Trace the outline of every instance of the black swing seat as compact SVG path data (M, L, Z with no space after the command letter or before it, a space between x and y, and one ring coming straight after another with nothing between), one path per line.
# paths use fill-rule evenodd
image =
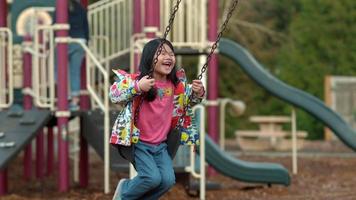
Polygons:
M172 160L173 160L179 148L180 144L181 133L176 129L172 129L174 130L171 130L167 137L166 144L167 142L167 149L168 153ZM134 155L134 145L129 146L113 145L117 149L120 156L131 163L135 166Z

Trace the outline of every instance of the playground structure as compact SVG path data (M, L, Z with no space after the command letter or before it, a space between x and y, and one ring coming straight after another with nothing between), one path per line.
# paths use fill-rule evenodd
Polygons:
M356 128L356 113L355 106L356 98L355 94L356 90L356 78L348 76L325 76L325 82L324 86L325 90L325 103L331 108L339 113L348 124L355 130ZM331 130L325 127L325 136L326 140L335 140L336 138L334 134L332 134Z
M68 119L80 115L81 121L79 184L84 187L88 184L88 144L92 146L104 161L104 193L110 192L109 177L109 170L128 171L130 166L109 147L110 124L118 112L110 106L108 95L111 68L120 67L124 69L134 71L144 44L149 38L161 36L170 15L170 10L173 6L170 1L148 0L144 1L138 0L102 0L88 6L88 15L91 39L89 46L73 38L67 37L68 26L66 16L67 8L66 1L56 1L57 24L36 24L31 38L25 37L24 42L28 47L23 56L24 71L23 75L24 111L19 111L11 107L13 103L12 64L12 31L7 28L1 28L0 42L1 72L1 80L6 80L1 87L1 130L7 135L21 132L16 127L23 128L23 132L31 132L30 136L20 145L15 145L16 151L7 151L3 153L9 158L1 163L0 184L1 195L7 192L6 164L23 149L25 149L24 169L31 170L30 140L36 136L36 166L43 164L43 145L44 135L41 128L48 126L47 140L48 140L47 166L53 166L53 125L58 126L58 133L59 191L67 191L69 187L68 140ZM190 162L180 161L179 154L175 163L175 169L178 174L190 174L200 180L200 199L204 199L205 183L205 161L224 175L246 182L290 185L290 178L288 172L283 166L277 164L245 162L229 156L212 141L219 137L218 122L219 101L217 91L218 60L216 54L213 54L209 67L207 83L208 87L207 113L209 138L202 134L200 149L200 171L196 172L194 151L189 150ZM219 53L227 56L240 65L243 70L262 87L278 97L307 111L329 126L348 146L355 149L356 141L353 129L319 100L304 92L286 85L271 75L242 47L230 40L222 39L219 46ZM175 47L177 55L199 55L199 67L205 60L211 44L217 37L218 0L200 0L195 2L182 1L171 32L167 35ZM68 112L67 97L67 70L66 45L73 42L79 43L86 52L86 63L82 70L87 73L82 80L81 111L74 113ZM55 85L54 70L54 49L57 45L59 73L58 81L65 84ZM194 109L200 110L200 119L204 119L205 109L201 105ZM205 133L204 120L200 120L200 132ZM33 123L27 116L34 116L31 112L38 114ZM36 168L37 177L42 177L44 172ZM32 102L40 110L31 110ZM32 174L28 170L24 175L28 177ZM10 118L14 126L8 126ZM6 5L6 1L0 1L1 5ZM12 117L13 113L17 113L17 117ZM82 1L86 7L88 2ZM30 131L29 126L34 126ZM54 9L44 9L49 11ZM184 149L182 149L184 159Z

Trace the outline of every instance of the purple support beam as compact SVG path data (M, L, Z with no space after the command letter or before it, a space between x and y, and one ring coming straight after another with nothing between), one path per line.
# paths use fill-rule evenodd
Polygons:
M0 196L1 196L6 194L8 190L7 179L7 169L5 168L1 170L0 171ZM6 0L0 0L0 27L6 27L7 25L7 4Z
M0 172L0 196L2 196L6 194L7 194L8 190L7 173L8 175L7 170L7 168L3 169Z
M53 131L53 127L48 127L47 132L47 168L46 175L48 176L52 174L54 167L54 140Z
M133 34L140 33L142 32L142 15L141 8L142 10L141 4L141 0L134 0L134 4L133 11L134 15L133 24ZM134 61L133 66L135 67L135 71L138 71L139 59L139 54L135 52L134 55Z
M42 131L41 129L36 137L36 176L38 179L42 179L44 176L44 162L45 164L44 157L44 137L43 128Z
M208 76L208 94L207 98L211 101L217 101L218 97L218 79L219 75L218 68L218 59L217 54L213 54L210 61L209 65ZM217 35L218 19L218 0L210 0L208 7L208 21L209 25L208 36L208 40L212 42L216 40ZM208 107L208 132L211 138L216 142L218 142L219 135L218 134L219 128L218 124L219 120L218 105L212 105ZM216 173L214 169L209 166L208 173L210 175L215 175Z
M69 190L69 159L68 155L69 151L68 142L68 116L63 115L58 118L58 157L59 163L58 184L58 190L61 192L65 192ZM57 58L58 74L57 81L61 84L57 84L57 98L58 96L57 107L59 112L68 112L68 76L68 51L66 43L57 43ZM62 1L56 0L56 22L60 24L68 24L68 1ZM68 37L68 31L66 30L58 30L56 37Z
M141 10L142 9L141 4L141 0L134 0L134 8L133 12L134 14L133 27L133 31L134 35L136 33L141 33L142 31L142 17L141 19L142 15Z
M45 157L44 152L44 137L43 130L41 130L40 134L37 136L36 141L36 174L37 178L41 179L44 176L48 176L52 174L54 167L54 142L53 127L47 127L47 155L46 163L47 167L46 171L44 171L43 164L45 163L44 158ZM40 35L40 42L43 43L43 33L41 30Z
M7 192L7 168L3 168L5 169L0 170L0 196L2 196L6 194ZM0 0L0 27L5 27L7 26L6 21L7 11L7 7L6 0Z
M26 88L32 88L32 57L30 53L26 52L24 52L23 57L23 74L24 78L23 79L23 87ZM30 142L25 149L24 156L24 179L26 180L30 180L32 176L32 146ZM24 94L24 100L23 105L25 110L29 110L32 109L33 104L33 100L31 95L26 94L25 96ZM33 39L29 36L25 36L24 39L24 43L31 43Z
M28 181L29 180L31 179L32 175L32 145L30 144L28 144L24 151L24 156L23 160L24 164L24 179Z
M84 128L82 120L80 122L80 147L79 174L79 185L82 187L87 187L89 182L89 161L88 150L88 146L87 142L83 136L84 134ZM86 94L80 96L80 109L83 110L89 110L90 108L90 101L89 96ZM83 62L81 68L81 90L86 90L87 81L86 78L86 64L87 63ZM88 0L81 0L81 3L85 9L88 5Z
M6 0L0 0L0 27L7 27L7 4Z
M38 179L42 179L44 176L44 155L45 157L44 150L44 136L43 129L41 129L38 133L36 137L36 178ZM40 34L39 43L42 44L43 44L43 33L41 30ZM32 73L30 72L29 76L32 76ZM40 64L45 61L42 61L41 59ZM43 50L40 50L41 53L43 53Z
M83 122L84 121L80 120L80 151L79 170L79 183L80 187L87 187L89 182L89 165L88 146L87 142L85 139L83 135L84 133L84 127ZM84 101L81 100L85 99L85 97L81 97L80 104L81 110L86 110L90 109L89 99Z
M0 0L0 27L7 27L7 4L6 0ZM7 60L5 60L5 71L7 71ZM7 85L8 79L8 75L6 75L5 78L6 79L5 82ZM4 53L7 54L7 52Z
M160 15L158 14L156 14L160 12L160 1L158 0L145 0L145 27L148 28L152 28L156 27L158 31L160 25L160 21L159 17ZM146 37L151 38L157 37L156 36L155 32L148 31L146 34Z
M32 88L32 57L30 53L26 52L23 55L23 87L26 88ZM23 105L25 110L29 110L32 109L33 103L32 96L28 94L25 94L24 97ZM29 36L25 36L24 39L24 43L32 43L32 38Z
M88 0L80 0L81 5L85 8L87 8L87 7L89 4Z

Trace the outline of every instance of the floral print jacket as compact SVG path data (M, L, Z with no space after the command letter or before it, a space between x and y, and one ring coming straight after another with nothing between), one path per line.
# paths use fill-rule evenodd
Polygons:
M110 98L113 103L123 103L124 107L119 114L113 125L110 139L110 143L113 144L128 146L139 141L140 131L134 124L134 114L139 105L141 96L137 88L137 82L136 78L139 74L129 74L122 70L113 70L117 77L117 79L110 88ZM191 85L186 83L186 78L184 70L182 68L177 71L177 76L180 81L174 89L174 97L173 104L174 104L171 122L171 127L174 128L178 122L184 111L185 106L192 91ZM199 144L199 136L193 116L192 106L201 102L202 99L193 95L181 125L179 129L181 133L181 139L180 143L183 145L190 145Z

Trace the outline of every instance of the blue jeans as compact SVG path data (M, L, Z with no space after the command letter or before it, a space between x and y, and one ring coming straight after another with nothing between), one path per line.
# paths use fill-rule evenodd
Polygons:
M138 142L135 146L135 162L136 168L138 175L131 180L127 180L123 183L121 192L121 196L123 200L145 199L146 200L156 200L168 191L175 183L175 176L172 161L167 151L167 144L163 143L157 146L148 144L142 142Z
M79 96L80 92L80 87L81 69L82 61L84 57L85 53L84 50L79 44L75 43L71 43L69 44L68 45L68 49L69 69L69 77L70 82L71 96Z
M69 71L68 69L69 74L70 86L70 97L77 96L81 95L80 94L80 85L81 71L81 67L82 61L85 55L85 51L84 50L79 44L75 43L69 43L68 46L68 63ZM57 53L56 51L55 62L55 79L58 85L58 74L57 57Z

